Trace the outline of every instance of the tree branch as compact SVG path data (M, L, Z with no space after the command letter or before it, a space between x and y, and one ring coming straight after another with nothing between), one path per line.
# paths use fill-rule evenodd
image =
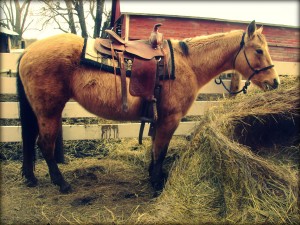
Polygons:
M32 19L25 28L24 27L23 33L27 30L30 25L30 23L31 25L34 20Z
M21 23L21 30L22 34L25 32L28 27L32 22L32 20L26 27L25 29L24 26L25 28L25 24L29 10L29 5L30 7L31 0L28 0L26 1L27 3L24 15L23 16L23 21ZM22 8L23 8L22 10L24 9L23 6L25 6L25 1L23 5L22 4Z
M96 17L94 13L95 7L94 1L91 1L90 4L90 13L94 21L95 21Z
M14 23L15 25L14 16L12 2L12 0L10 0L10 7L7 6L10 18L9 16L9 18L12 28L13 30L14 28Z
M68 33L68 30L63 29L60 24L56 19L54 16L53 20L55 21L59 28L57 28L66 33Z
M2 22L2 24L5 24L5 28L6 26L9 30L10 28L10 24L9 26L10 20L9 21L10 16L10 12L8 8L7 7L6 3L5 1L3 7L0 3L0 8L1 8L5 16L5 19L1 19L1 21L5 21L7 22Z

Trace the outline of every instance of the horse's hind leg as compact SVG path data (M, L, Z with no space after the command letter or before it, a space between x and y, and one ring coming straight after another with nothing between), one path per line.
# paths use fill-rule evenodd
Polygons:
M36 141L38 133L38 126L37 119L30 105L26 96L22 82L20 78L19 71L17 74L17 92L19 100L19 104L21 127L22 132L23 150L23 157L22 174L25 178L25 182L29 187L33 187L37 185L37 180L34 174L35 148Z
M30 128L25 131L22 130L23 148L23 156L22 175L24 176L26 180L25 182L28 187L32 187L36 186L38 181L34 174L34 170L35 152L35 148L36 140L38 133L38 131L37 124L34 124L34 123L27 127Z
M165 176L163 172L163 162L165 158L168 148L171 139L175 131L179 124L180 120L180 119L179 115L171 115L173 116L169 116L163 120L162 119L163 122L157 124L156 132L155 136L153 140L152 155L152 160L149 169L150 180L153 187L156 192L156 194L160 192L163 188L165 179Z
M60 192L65 193L67 193L71 191L71 187L69 183L65 181L59 169L56 161L54 155L55 143L57 136L60 124L60 116L55 116L57 117L45 118L41 118L41 116L38 120L39 124L39 132L38 145L40 148L48 166L51 179L52 182L60 187Z

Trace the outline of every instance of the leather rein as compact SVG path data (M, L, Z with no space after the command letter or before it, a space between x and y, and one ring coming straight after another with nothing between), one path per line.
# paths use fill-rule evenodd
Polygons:
M238 94L242 92L245 94L247 93L247 89L248 87L251 83L251 79L257 74L263 71L265 71L274 67L274 65L270 65L266 67L260 69L256 69L252 67L250 63L246 54L245 49L244 50L244 55L247 63L249 67L253 72L246 81L244 87L240 90L235 92L231 92L225 85L220 75L218 79L217 77L214 82L218 85L222 84L224 88L228 93L233 94ZM245 35L246 33L244 32L240 43L240 47L238 52L235 57L233 63L233 70L235 70L235 64L237 57L242 49L245 45L245 40L244 42Z

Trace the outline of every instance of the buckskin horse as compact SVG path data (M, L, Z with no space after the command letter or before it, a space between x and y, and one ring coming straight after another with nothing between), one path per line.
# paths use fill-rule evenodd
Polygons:
M62 34L38 41L27 48L19 60L17 80L17 84L20 106L20 116L22 127L23 151L23 160L22 171L27 186L37 186L37 179L34 174L35 144L39 146L48 166L52 183L60 187L60 192L65 193L71 191L71 186L63 177L54 158L54 148L63 109L70 98L74 99L87 110L103 118L115 120L139 120L142 101L140 97L132 96L127 89L127 100L128 108L125 112L120 106L122 96L120 88L121 82L120 76L115 76L111 73L88 66L79 63L84 43L83 38L72 34ZM227 70L235 69L247 80L246 85L253 83L264 90L276 89L280 83L278 75L272 64L266 40L262 33L263 27L257 28L253 20L245 30L234 30L229 32L169 41L173 48L174 64L176 79L168 79L158 81L161 87L160 98L157 104L157 111L158 117L155 126L155 133L152 139L152 159L149 169L150 181L156 191L163 188L164 178L162 167L172 135L178 126L182 117L186 114L193 103L200 89L217 75ZM127 77L127 86L131 78Z

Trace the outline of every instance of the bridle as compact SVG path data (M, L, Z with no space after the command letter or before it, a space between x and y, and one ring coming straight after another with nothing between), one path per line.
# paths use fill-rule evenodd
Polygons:
M259 69L254 69L251 65L246 54L245 49L244 50L244 55L247 63L249 67L253 72L246 81L244 87L240 90L236 92L231 92L225 85L220 75L218 79L217 77L215 80L215 83L219 85L222 84L226 91L227 91L231 94L237 94L242 92L245 94L247 93L247 89L248 87L251 83L251 79L257 74L263 71L265 71L274 67L274 65L270 65L266 67ZM235 64L237 57L242 49L245 45L245 40L244 42L245 35L246 33L244 32L242 36L242 39L240 43L240 47L239 50L235 56L233 63L233 70L235 70Z

